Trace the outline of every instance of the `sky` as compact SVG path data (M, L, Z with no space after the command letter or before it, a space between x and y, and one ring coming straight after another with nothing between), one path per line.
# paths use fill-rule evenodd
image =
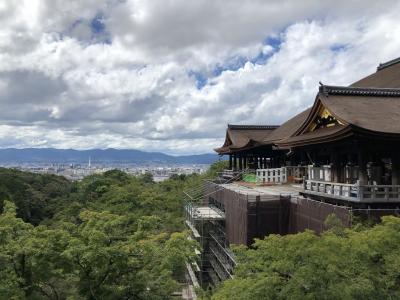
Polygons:
M0 148L46 147L84 149L102 148L137 149L148 151L160 151L171 154L194 154L210 152L223 143L227 124L279 125L314 103L319 81L333 85L347 85L375 71L378 64L400 56L400 1L342 0L137 0L0 0Z

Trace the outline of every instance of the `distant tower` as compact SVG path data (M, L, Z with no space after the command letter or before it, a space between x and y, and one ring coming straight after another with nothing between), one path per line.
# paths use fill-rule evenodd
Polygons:
M91 158L89 155L88 167L89 171L91 168Z

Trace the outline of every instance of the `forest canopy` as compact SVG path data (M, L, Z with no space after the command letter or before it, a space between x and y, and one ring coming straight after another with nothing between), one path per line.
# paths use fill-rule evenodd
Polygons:
M200 246L189 235L184 226L182 191L200 185L203 179L215 176L226 163L220 162L211 167L206 175L175 176L161 183L154 183L150 176L134 177L115 170L99 175L92 175L79 182L71 182L63 178L52 175L41 175L0 168L0 299L71 299L171 299L183 280L186 263L196 259L194 248ZM218 300L233 299L400 299L400 217L384 217L381 223L374 226L360 224L350 229L344 227L332 216L326 223L330 229L320 236L310 231L286 236L272 235L257 241L250 247L239 246L233 247L238 264L233 278L212 289L198 293L201 298Z
M225 281L213 296L213 300L232 299L242 300L253 299L316 299L400 299L400 218L392 216L385 216L381 224L370 227L359 225L351 229L345 229L337 225L319 236L310 231L286 236L271 235L262 240L257 240L251 248L239 247L235 249L238 266L235 272L235 279Z
M9 169L0 169L0 299L168 299L178 289L185 270L185 263L193 259L195 243L184 229L182 191L188 184L198 184L202 180L200 176L178 176L161 183L153 183L150 176L134 177L115 170L99 175L92 175L79 182L71 182L59 176L27 173Z

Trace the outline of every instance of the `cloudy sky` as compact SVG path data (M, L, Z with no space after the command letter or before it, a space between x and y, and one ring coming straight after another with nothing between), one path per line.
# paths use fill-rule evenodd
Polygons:
M346 85L376 70L377 64L400 56L400 5L399 1L333 0L107 0L0 0L0 147L46 147L83 149L98 148L130 148L162 151L173 154L185 154L209 152L223 142L226 124L279 124L312 104L320 81L326 84Z

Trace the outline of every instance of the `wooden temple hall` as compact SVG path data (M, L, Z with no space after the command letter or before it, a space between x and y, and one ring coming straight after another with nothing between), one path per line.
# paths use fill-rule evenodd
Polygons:
M362 218L371 218L378 221L380 216L388 214L400 214L400 58L378 65L376 72L347 86L316 85L316 96L312 106L299 113L279 126L271 125L228 125L224 145L214 150L222 156L228 156L229 168L223 172L218 180L205 181L202 199L190 199L187 208L187 223L202 246L198 265L192 268L191 274L196 277L200 285L215 284L231 277L235 262L230 249L231 244L252 244L255 238L263 238L267 235L275 233L281 234L296 233L309 228L319 233L326 229L325 222L328 215L335 214L345 226L351 226L355 215Z
M253 171L256 176L255 182L261 185L281 183L304 182L302 195L315 199L342 204L359 203L378 204L400 203L400 58L378 66L377 72L346 87L336 86L320 85L313 106L305 110L279 126L228 125L225 141L222 147L215 150L219 155L229 155L229 169L233 171Z

